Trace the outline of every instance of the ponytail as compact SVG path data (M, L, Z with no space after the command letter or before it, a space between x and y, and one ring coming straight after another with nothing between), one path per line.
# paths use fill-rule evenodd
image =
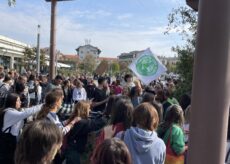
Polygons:
M37 120L41 120L45 118L46 118L46 117L50 111L51 108L49 108L51 107L46 104L45 103L42 107L41 111L39 112L37 116Z

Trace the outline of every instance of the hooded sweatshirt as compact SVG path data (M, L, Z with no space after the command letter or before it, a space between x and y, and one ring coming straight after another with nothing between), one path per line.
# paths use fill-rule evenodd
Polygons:
M133 164L163 164L165 159L166 153L166 147L163 141L159 138L158 137L156 132L154 131L147 131L140 128L135 127L131 127L131 128L125 131L124 134L120 133L116 136L119 138L123 140L126 144L131 154L132 158Z

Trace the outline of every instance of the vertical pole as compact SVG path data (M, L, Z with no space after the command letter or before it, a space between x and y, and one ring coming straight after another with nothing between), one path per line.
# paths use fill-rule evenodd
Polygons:
M189 153L188 160L189 164L224 164L224 161L226 153L227 130L230 100L229 90L230 82L230 7L230 0L200 0L199 9L199 14L197 44L195 58L195 65L193 82L192 101L191 126L190 132Z
M14 69L14 57L12 55L10 58L10 69Z
M38 25L37 41L37 75L40 75L40 25Z
M51 23L50 40L50 67L49 76L50 80L53 79L54 79L55 75L55 58L56 52L55 54L56 50L56 12L57 0L52 0L51 3Z

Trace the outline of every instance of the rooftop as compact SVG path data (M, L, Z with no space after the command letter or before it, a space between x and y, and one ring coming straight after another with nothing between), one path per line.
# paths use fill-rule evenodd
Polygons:
M78 53L79 51L79 49L83 47L89 47L94 48L98 50L98 51L100 55L101 51L98 47L93 46L89 44L87 44L83 46L79 46L76 50Z

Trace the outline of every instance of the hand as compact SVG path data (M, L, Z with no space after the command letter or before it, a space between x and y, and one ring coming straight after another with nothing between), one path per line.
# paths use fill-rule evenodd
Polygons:
M113 137L116 131L116 128L112 128L114 127L111 125L107 126L104 128L104 139L109 139Z
M81 118L80 117L76 117L73 119L74 120L70 122L74 125L76 122L77 122L81 120Z
M89 100L90 105L92 105L94 98L93 98Z
M188 146L186 144L185 149L186 152L188 150Z

